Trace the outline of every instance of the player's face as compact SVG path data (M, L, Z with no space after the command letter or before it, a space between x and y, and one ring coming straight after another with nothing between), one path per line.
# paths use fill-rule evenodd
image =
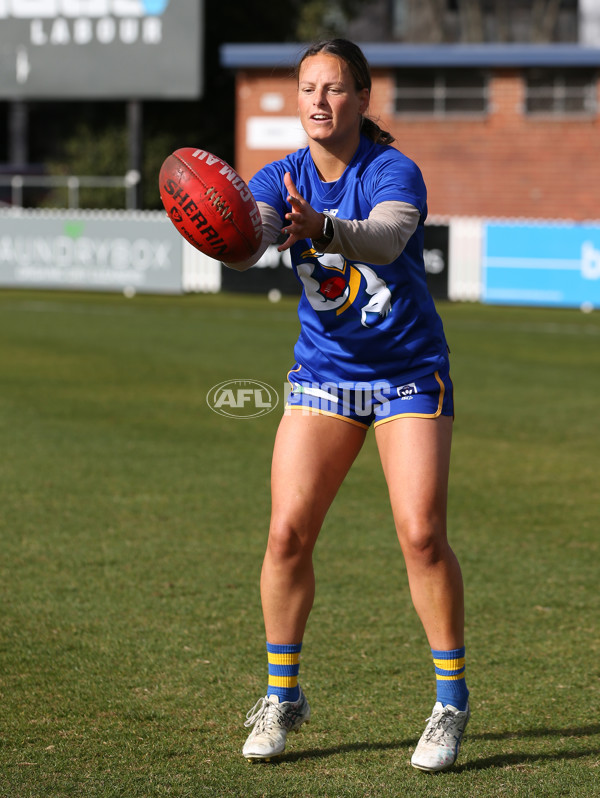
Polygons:
M356 90L354 80L346 63L335 56L324 54L318 54L306 58L300 67L298 93L298 105L301 122L309 138L325 145L342 144L358 137L360 126L360 117L367 110L369 99L369 89Z

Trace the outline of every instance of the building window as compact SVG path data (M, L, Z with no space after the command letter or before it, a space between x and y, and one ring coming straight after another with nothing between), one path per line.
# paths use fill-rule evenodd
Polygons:
M485 72L475 69L450 68L442 71L433 69L411 69L399 70L396 75L395 102L395 113L400 114L448 115L455 114L486 114L488 107L488 78Z
M570 69L566 70L550 69L531 69L526 74L526 88L525 109L528 114L553 114L557 115L574 114L595 114L597 110L597 74L595 70L589 69Z

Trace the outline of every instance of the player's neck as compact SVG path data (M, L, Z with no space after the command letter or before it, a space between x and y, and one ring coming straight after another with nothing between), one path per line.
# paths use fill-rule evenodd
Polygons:
M333 147L330 145L324 145L317 141L311 141L309 146L312 158L320 178L323 182L332 182L339 179L352 159L359 145L359 138L356 140L338 147Z

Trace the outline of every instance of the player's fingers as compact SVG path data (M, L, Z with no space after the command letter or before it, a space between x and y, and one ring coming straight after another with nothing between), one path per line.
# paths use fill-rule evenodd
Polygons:
M284 175L284 183L288 191L288 201L296 207L301 207L302 203L304 202L303 198L293 182L290 172L286 172Z
M291 174L289 171L284 174L284 184L287 189L289 194L295 196L300 194L298 192L291 176Z
M297 237L293 235L288 235L287 239L283 242L277 248L280 253L290 248L294 244L297 239Z

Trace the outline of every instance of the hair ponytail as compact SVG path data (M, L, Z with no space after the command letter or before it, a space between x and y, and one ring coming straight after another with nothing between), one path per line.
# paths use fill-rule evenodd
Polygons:
M390 145L396 140L389 132L382 129L375 121L368 117L363 116L361 124L361 132L369 139L378 144L385 145Z

